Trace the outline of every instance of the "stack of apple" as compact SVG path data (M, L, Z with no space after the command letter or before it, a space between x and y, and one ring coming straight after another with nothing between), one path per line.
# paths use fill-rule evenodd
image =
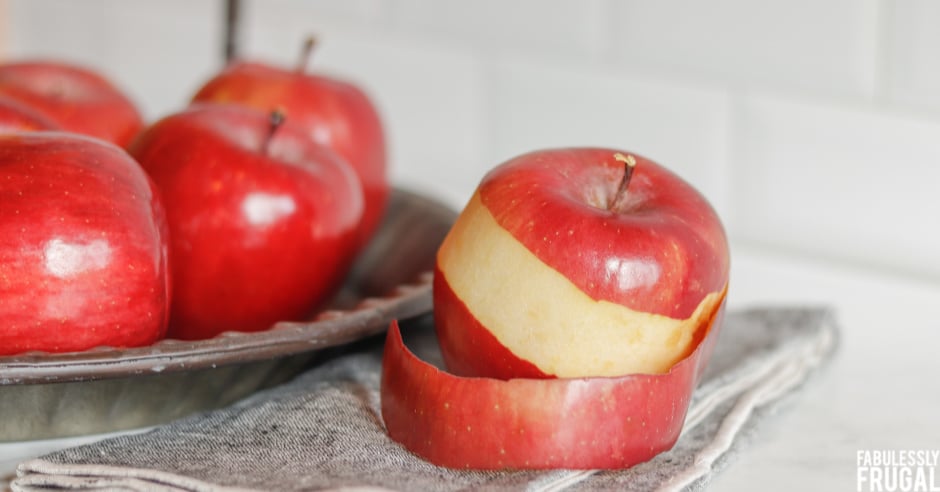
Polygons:
M280 320L302 319L337 290L354 258L380 224L388 193L384 136L378 114L365 93L350 83L306 71L307 45L301 65L293 71L262 63L234 62L206 83L181 110L146 126L133 103L112 83L90 69L55 61L25 61L0 64L0 356L33 351L68 352L100 346L127 347L148 345L164 337L202 340L228 330L255 331L267 329Z
M389 435L414 453L440 466L478 469L575 468L579 469L624 468L646 460L673 446L679 436L692 393L712 351L722 319L729 272L729 252L724 230L713 208L691 185L653 161L618 150L595 148L537 150L510 160L487 173L438 251L433 287L435 327L447 373L425 362L407 350L395 323L387 336L383 363L382 412Z

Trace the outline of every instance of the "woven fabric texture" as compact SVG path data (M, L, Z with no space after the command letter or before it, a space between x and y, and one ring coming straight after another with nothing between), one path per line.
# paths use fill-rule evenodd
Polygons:
M839 339L833 313L823 308L792 307L728 312L713 358L693 398L683 432L675 447L646 463L622 471L518 471L496 472L458 471L437 467L415 457L386 436L380 410L381 338L357 345L355 350L333 356L287 384L254 395L230 407L176 421L147 432L122 436L58 452L19 465L18 475L11 484L13 490L98 489L149 490L274 490L291 491L324 489L397 490L698 490L747 447L745 436L759 436L759 425L786 396L794 393L833 355ZM402 325L408 343L415 352L430 361L439 356L428 316ZM799 411L798 404L788 410Z

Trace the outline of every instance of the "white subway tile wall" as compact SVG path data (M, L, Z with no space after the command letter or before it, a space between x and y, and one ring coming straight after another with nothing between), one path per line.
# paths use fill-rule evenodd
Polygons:
M576 145L616 146L645 155L668 165L701 189L721 212L734 242L940 279L940 29L940 6L928 0L856 0L765 2L738 0L640 2L632 0L353 0L244 0L242 55L286 65L295 64L303 37L314 33L321 40L310 66L358 82L374 97L388 129L392 177L397 185L422 191L460 208L485 172L507 158L537 148ZM83 0L8 0L6 53L13 57L61 57L96 67L126 88L151 120L182 107L199 84L221 67L222 0Z
M75 2L67 0L43 0L31 2L17 0L10 2L8 25L9 35L7 53L12 57L55 58L87 65L107 75L135 100L144 114L151 119L186 104L199 83L221 68L222 38L222 3L215 1L166 0L158 2L109 0L94 0L87 2Z
M667 80L645 78L627 70L595 67L589 64L559 64L527 62L523 57L496 61L493 76L492 101L494 105L491 137L494 147L490 162L498 162L533 149L566 146L603 146L627 149L651 158L677 172L703 192L723 215L731 212L725 199L724 178L728 171L727 147L730 111L729 98L725 91L692 86Z
M743 97L738 117L738 131L731 201L735 206L730 220L741 234L766 245L811 251L829 258L876 264L901 264L921 273L940 274L940 194L940 122L907 117L885 111L808 102L762 95Z
M603 0L555 0L547 3L540 0L478 0L470 1L396 0L390 14L390 21L396 29L412 32L430 39L444 39L456 41L492 53L523 53L531 56L557 58L583 58L600 52L603 43L605 16Z
M890 102L909 106L913 108L928 108L933 111L940 111L940 31L937 27L937 21L940 17L940 2L924 1L890 2L890 8L885 17L889 35L885 41L886 65L883 75L886 92L885 96Z
M673 0L651 2L631 1L612 2L612 18L616 24L617 35L613 37L618 61L628 66L665 72L679 76L714 79L732 87L753 86L777 88L836 96L870 97L873 91L875 68L878 58L874 56L878 32L877 3L873 0L800 0L765 2L742 0L711 0L704 2Z

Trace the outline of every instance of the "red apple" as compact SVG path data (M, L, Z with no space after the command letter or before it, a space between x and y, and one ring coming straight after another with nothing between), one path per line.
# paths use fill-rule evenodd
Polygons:
M143 170L123 150L100 140L68 133L39 132L0 134L0 296L0 356L35 350L54 352L78 351L101 345L124 347L148 345L164 336L168 314L169 290L165 220L158 196Z
M277 321L300 319L334 292L352 261L356 234L364 210L361 189L354 172L338 155L311 140L306 130L288 119L282 122L261 111L234 105L198 105L164 118L142 132L130 150L159 187L167 210L175 275L169 336L184 339L206 339L226 330L253 331L268 329Z
M57 123L64 130L97 137L125 147L143 126L142 119L133 102L111 82L91 69L56 61L23 61L0 64L0 93L24 103Z
M717 308L729 274L729 252L724 230L715 212L702 195L676 175L646 158L608 149L584 148L543 150L516 157L488 173L439 249L434 287L435 319L443 355L449 369L457 374L499 377L546 377L614 376L633 373L663 373L692 351L696 330Z
M9 97L0 95L0 133L5 133L17 131L28 131L57 130L61 128L55 121L30 107L16 100Z
M438 250L433 292L435 328L448 375L406 353L395 326L386 343L382 385L383 417L390 436L408 449L438 465L462 468L622 468L644 461L671 447L680 433L693 389L711 354L722 319L729 274L729 249L721 221L703 196L676 175L647 159L612 149L578 148L537 151L515 158L488 172Z
M419 359L404 346L397 323L393 323L386 341L381 382L381 410L389 436L417 455L439 466L464 469L610 469L625 468L648 460L673 446L681 431L691 396L717 339L724 310L722 306L701 324L700 333L703 338L690 355L676 364L665 374L638 374L615 377L501 380L492 378L460 377L445 372Z
M314 42L308 40L297 68L287 69L264 63L242 61L231 64L204 85L192 99L196 102L236 103L267 111L273 108L283 108L288 119L304 127L314 140L332 149L351 164L362 184L365 200L365 210L361 228L362 243L365 243L378 226L384 212L389 190L386 166L386 149L383 129L378 112L366 93L354 84L334 77L308 71L305 66Z

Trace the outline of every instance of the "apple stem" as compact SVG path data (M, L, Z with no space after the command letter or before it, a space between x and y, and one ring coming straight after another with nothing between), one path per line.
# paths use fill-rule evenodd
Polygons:
M283 123L286 117L284 111L278 107L272 111L269 117L269 125L268 132L261 144L261 153L267 155L269 149L270 143L278 129Z
M224 60L226 64L233 62L238 55L238 44L240 31L241 17L241 0L226 0L225 9L225 18L226 16L224 39Z
M312 52L317 42L316 37L311 35L306 38L303 45L296 69L297 73L305 73L307 69Z
M629 154L625 155L621 153L615 153L614 158L618 161L624 163L624 173L613 199L609 202L608 209L610 211L616 211L619 209L619 205L624 199L636 165L636 161L634 156Z

